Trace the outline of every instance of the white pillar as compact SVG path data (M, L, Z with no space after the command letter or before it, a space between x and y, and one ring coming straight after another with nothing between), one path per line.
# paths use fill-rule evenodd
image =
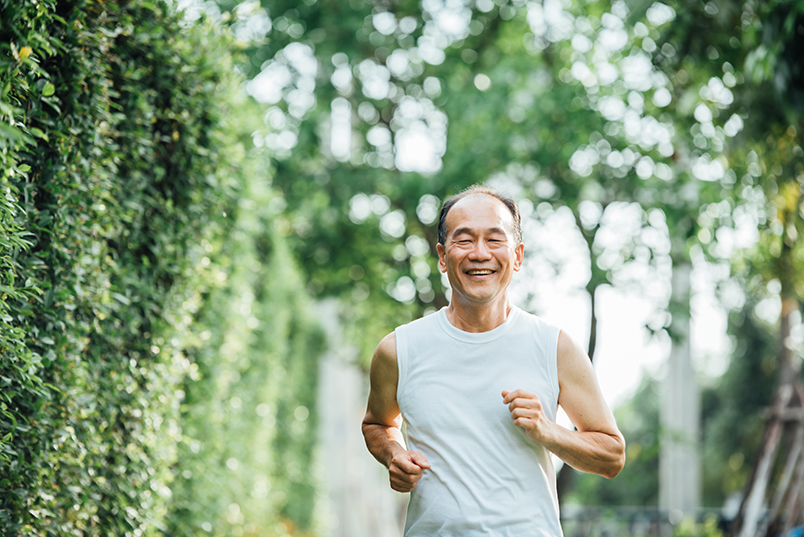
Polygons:
M659 507L669 512L674 523L683 515L694 514L701 506L701 464L699 440L700 416L700 394L695 373L691 361L690 334L690 317L683 313L673 317L671 328L673 341L662 391L660 419L662 435L660 441L660 476ZM691 267L689 263L673 265L673 302L685 308L690 307L690 281Z
M357 349L344 339L339 320L338 304L335 300L329 299L316 304L317 317L327 335L329 349L321 361L318 394L319 432L318 460L322 482L322 497L319 503L318 524L322 537L399 537L402 533L405 509L409 495L397 493L390 488L387 470L371 456L366 447L361 432L361 422L365 413L368 391L367 375L357 364Z

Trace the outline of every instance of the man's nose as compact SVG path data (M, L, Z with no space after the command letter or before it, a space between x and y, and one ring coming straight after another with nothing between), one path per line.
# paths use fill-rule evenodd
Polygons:
M470 260L485 260L490 258L490 251L485 241L480 240L475 243L474 247L470 253Z

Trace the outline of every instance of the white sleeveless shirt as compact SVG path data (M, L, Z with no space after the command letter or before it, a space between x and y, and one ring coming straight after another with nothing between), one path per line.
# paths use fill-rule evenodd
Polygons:
M424 453L431 465L410 494L404 537L561 537L554 468L548 450L532 441L514 425L501 394L502 390L526 389L538 395L547 418L555 421L559 388L557 377L557 344L559 329L513 306L504 324L488 332L468 333L454 327L446 318L446 309L395 329L399 375L397 400L407 427L407 449Z

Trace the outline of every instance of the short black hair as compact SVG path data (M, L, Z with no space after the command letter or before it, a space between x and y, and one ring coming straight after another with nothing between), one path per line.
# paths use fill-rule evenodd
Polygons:
M475 184L446 200L443 205L440 211L438 223L438 244L446 245L446 218L449 211L458 201L470 195L479 194L487 195L497 199L507 207L513 216L514 224L514 239L517 246L522 243L521 222L521 216L517 204L513 199L502 194L493 188L482 185Z

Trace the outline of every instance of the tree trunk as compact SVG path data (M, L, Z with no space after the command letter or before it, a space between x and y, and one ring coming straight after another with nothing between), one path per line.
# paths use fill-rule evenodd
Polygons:
M774 404L766 426L766 431L755 463L745 488L744 497L732 529L732 536L753 537L764 529L759 517L766 498L766 494L771 478L771 471L784 431L785 411L789 409L801 409L804 405L804 396L799 376L799 368L794 356L795 351L791 342L792 314L799 309L800 305L793 291L793 273L792 245L785 241L778 261L777 272L781 286L782 311L780 316L778 381ZM796 490L789 490L790 496L783 509L769 515L773 517L768 526L768 531L775 531L792 523L798 513L800 481ZM794 483L801 479L800 472L804 471L796 459L788 454L786 465L795 465ZM787 473L792 472L794 468L786 468L782 480ZM796 447L788 445L781 450L786 451Z
M780 327L779 374L779 385L793 385L797 380L799 371L797 363L794 359L795 350L791 342L791 317L794 312L798 310L799 306L798 302L789 289L785 289L786 285L782 283L782 310L780 318Z
M747 537L755 537L759 522L759 517L765 497L765 493L770 476L771 467L782 432L781 411L788 406L793 390L791 386L780 386L771 413L761 447L758 460L753 469L746 486L744 497L740 509L732 527L732 536Z
M587 353L591 362L592 361L593 363L596 346L597 334L597 321L598 321L596 313L596 292L598 285L587 289L589 293L591 305L590 324L590 333Z

